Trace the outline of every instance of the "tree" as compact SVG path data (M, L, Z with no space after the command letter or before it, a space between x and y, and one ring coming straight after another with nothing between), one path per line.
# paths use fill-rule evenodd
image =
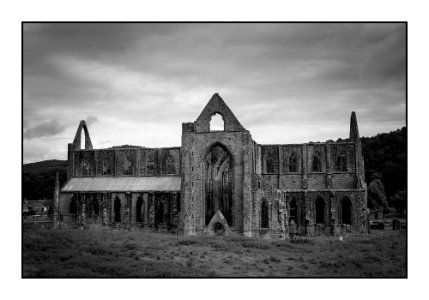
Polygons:
M380 178L374 178L369 185L368 190L368 207L373 209L376 208L386 208L388 205L383 183Z
M407 199L407 193L406 189L403 190L396 193L391 197L390 198L389 204L391 207L395 207L398 210L402 212L406 209Z

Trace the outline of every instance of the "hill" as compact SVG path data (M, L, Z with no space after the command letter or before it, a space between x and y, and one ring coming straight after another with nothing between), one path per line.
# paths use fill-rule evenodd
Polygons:
M63 160L45 160L47 161L35 162L37 163L24 164L22 168L22 181L23 187L22 199L35 200L44 198L49 199L53 199L53 192L55 184L55 176L57 169L59 173L60 186L65 183L67 176L67 161Z

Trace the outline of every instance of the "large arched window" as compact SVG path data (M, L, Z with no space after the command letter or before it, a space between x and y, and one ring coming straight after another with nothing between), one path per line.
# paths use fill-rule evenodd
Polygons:
M321 157L320 153L316 151L315 153L314 151L312 167L313 172L321 172Z
M325 201L320 197L319 196L316 200L315 204L316 212L316 222L317 224L321 223L325 223Z
M215 145L208 153L206 157L205 195L205 223L207 226L215 213L215 209L220 209L228 224L231 226L233 221L232 205L233 205L232 193L233 179L233 170L232 157L223 145Z
M342 152L341 152L337 154L336 165L336 169L337 171L346 172L347 170L347 155Z
M137 200L136 207L136 222L141 222L143 221L142 216L143 199L142 198L140 195Z
M96 217L99 215L99 208L97 196L92 194L93 195L89 195L87 199L88 203L86 210L87 218Z
M173 156L171 155L170 154L166 160L166 173L169 174L174 174L176 173L175 166L175 161Z
M117 197L116 196L114 203L114 214L115 214L114 218L115 222L121 222L121 202L119 198Z
M289 172L297 172L298 163L297 160L297 156L295 152L294 152L290 155L289 160Z
M341 205L341 209L342 221L341 219L342 224L347 224L351 225L352 211L352 206L351 201L348 197L344 197L342 200Z
M224 131L224 120L222 115L218 113L216 113L212 115L210 123L210 131Z
M261 228L269 228L269 213L267 201L264 199L261 204Z
M294 199L292 200L291 201L289 207L289 222L291 222L293 220L295 223L296 225L297 221L297 211L298 213L297 205L296 201Z

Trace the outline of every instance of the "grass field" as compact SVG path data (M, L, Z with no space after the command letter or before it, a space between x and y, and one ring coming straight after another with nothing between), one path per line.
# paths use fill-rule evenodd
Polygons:
M293 242L285 240L278 241L246 238L239 236L190 238L181 236L143 232L70 230L38 229L25 229L23 233L23 277L406 277L406 231L380 231L365 237L349 236L340 241L338 237L324 237L302 238Z

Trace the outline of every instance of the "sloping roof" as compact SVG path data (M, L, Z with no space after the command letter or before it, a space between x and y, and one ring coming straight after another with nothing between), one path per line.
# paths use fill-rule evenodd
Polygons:
M61 192L102 192L107 191L130 192L153 191L162 191L166 192L171 191L180 191L181 185L181 176L164 176L162 177L91 177L71 178L61 190Z

